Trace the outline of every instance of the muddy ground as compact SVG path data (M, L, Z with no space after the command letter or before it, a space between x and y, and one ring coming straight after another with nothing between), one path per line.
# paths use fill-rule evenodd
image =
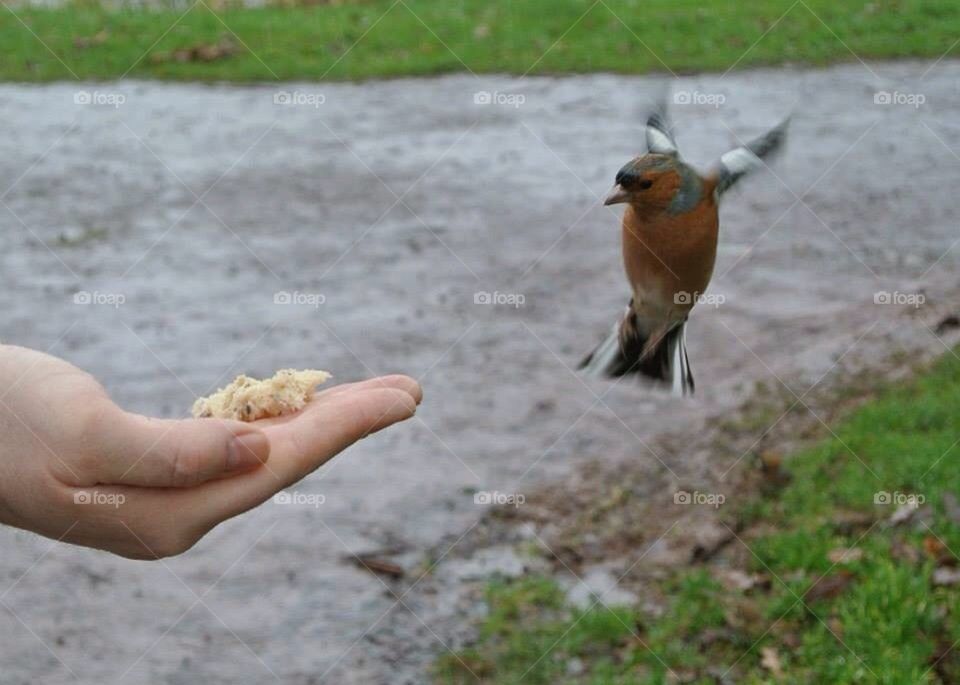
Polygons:
M931 310L875 303L876 293L927 294L923 307L947 309L957 300L959 147L957 122L959 62L844 65L826 70L765 70L679 79L672 87L693 102L673 106L681 148L700 165L795 110L791 146L785 159L726 200L713 294L724 302L696 308L687 336L699 395L685 402L628 382L585 381L570 371L615 318L627 298L618 256L618 209L599 206L617 168L642 147L640 111L660 80L606 76L525 79L460 76L379 83L229 87L140 83L0 87L0 109L9 135L0 138L0 265L5 341L49 350L93 372L124 407L161 416L184 416L193 400L242 371L255 375L290 366L330 368L341 381L401 370L422 379L427 397L415 420L365 441L293 489L326 497L321 506L270 504L219 527L189 553L161 564L135 563L2 529L3 682L299 683L423 682L423 665L451 639L449 621L427 626L406 605L430 610L416 586L399 605L380 579L343 560L352 553L383 552L408 569L400 594L485 513L474 491L525 494L597 458L649 473L651 496L672 482L708 477L714 470L702 450L661 453L652 447L661 432L699 432L706 417L728 414L761 383L784 381L799 395L852 360L867 365L900 349L924 356L944 348L931 329ZM925 95L923 105L874 103L879 91ZM433 574L482 575L483 564L441 564Z

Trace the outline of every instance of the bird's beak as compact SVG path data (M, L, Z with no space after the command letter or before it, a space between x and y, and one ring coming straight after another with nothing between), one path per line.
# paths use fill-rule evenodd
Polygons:
M603 202L605 206L626 202L628 198L628 192L619 184L615 184Z

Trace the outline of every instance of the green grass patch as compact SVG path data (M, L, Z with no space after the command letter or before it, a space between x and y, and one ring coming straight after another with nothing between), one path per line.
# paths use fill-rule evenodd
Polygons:
M199 3L188 9L107 9L96 3L69 2L58 8L21 7L0 9L0 80L37 81L131 77L186 80L270 81L276 79L356 79L471 71L546 74L606 71L619 73L686 72L793 62L819 64L863 58L938 57L950 49L960 32L960 6L953 0L745 0L736 3L693 0L607 0L593 4L577 0L451 0L369 0L328 5L211 8ZM219 44L226 39L237 47L235 54L198 56L190 51Z
M712 683L725 674L729 682L840 683L960 683L960 652L950 649L960 638L960 585L934 584L933 573L957 567L960 548L960 469L956 468L960 451L960 359L952 352L916 380L888 389L831 428L835 435L785 461L793 480L776 495L754 495L745 507L751 523L721 563L684 571L647 591L668 598L666 612L652 617L635 607L597 608L587 614L564 606L561 592L541 577L490 586L491 612L469 654L471 669L485 683L667 683L677 674L681 682ZM439 683L476 683L476 678L452 655L438 663ZM725 564L734 564L758 582L739 590L719 582ZM909 496L924 501L904 523L891 524L891 516ZM837 561L839 550L854 550L846 560Z

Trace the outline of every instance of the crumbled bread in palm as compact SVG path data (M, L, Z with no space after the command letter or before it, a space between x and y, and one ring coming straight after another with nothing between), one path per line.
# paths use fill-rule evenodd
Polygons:
M312 396L315 388L332 377L328 372L320 370L303 370L285 369L277 372L272 378L260 380L241 375L228 385L210 396L198 399L192 407L193 417L230 419L250 422L262 419L290 414L302 409Z

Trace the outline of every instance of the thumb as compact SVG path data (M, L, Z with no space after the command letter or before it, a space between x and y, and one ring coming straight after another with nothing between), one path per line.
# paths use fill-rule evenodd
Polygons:
M262 464L268 459L270 448L269 440L262 431L242 422L215 419L161 420L124 412L116 423L107 430L106 443L99 465L102 482L140 486L167 487L188 487L220 477L245 471Z

